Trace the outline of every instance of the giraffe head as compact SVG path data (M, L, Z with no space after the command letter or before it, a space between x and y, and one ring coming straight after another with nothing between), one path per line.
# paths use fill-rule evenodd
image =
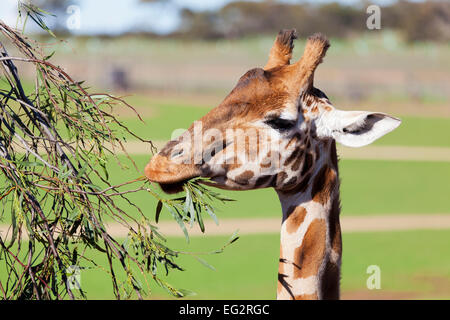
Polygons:
M210 177L210 184L220 188L241 190L270 187L283 191L294 190L313 169L319 154L325 153L324 147L335 140L346 146L357 147L369 144L397 127L401 121L384 113L359 111L342 111L335 108L324 93L313 86L314 72L322 60L329 46L328 40L322 34L316 34L308 38L303 55L299 61L291 64L293 42L296 37L296 30L283 30L279 34L270 52L269 59L265 67L252 69L242 76L235 87L222 103L193 124L184 134L171 141L157 154L153 157L145 169L145 173L149 180L159 183L165 192L176 192L181 190L184 182L195 177Z

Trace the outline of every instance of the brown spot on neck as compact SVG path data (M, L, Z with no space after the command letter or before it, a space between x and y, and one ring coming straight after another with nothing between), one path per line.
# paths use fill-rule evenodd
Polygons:
M319 270L325 256L326 242L326 232L327 232L325 219L317 219L312 221L304 236L301 246L294 250L294 263L301 267L297 268L294 268L294 273L293 275L294 279L305 278L318 274Z
M288 209L287 216L286 225L286 229L289 234L296 232L304 220L305 216L306 216L307 212L305 208L301 206L297 206L292 209L292 207Z

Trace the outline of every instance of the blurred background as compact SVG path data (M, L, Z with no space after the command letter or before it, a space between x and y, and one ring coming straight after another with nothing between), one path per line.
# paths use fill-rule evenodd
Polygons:
M450 299L450 1L332 1L128 0L37 0L31 2L55 15L44 19L58 37L53 38L38 31L31 22L27 22L26 33L44 44L49 53L56 51L51 60L79 81L85 80L93 92L109 92L124 97L141 115L146 123L141 123L129 109L115 111L124 123L140 135L161 146L169 140L174 130L185 128L220 103L242 74L252 68L263 66L279 29L296 28L299 34L293 60L300 58L307 35L321 31L330 38L331 46L323 63L316 72L315 85L326 93L337 108L352 110L369 110L389 113L404 120L399 128L369 147L358 149L339 148L342 204L343 233L342 297L352 299ZM241 231L241 238L222 254L203 256L215 269L206 268L193 259L183 257L181 263L187 271L170 273L169 278L173 284L196 292L198 299L274 299L276 293L279 245L279 232L251 232L259 226L281 219L281 209L275 191L267 190L225 193L237 202L218 207L218 219ZM210 252L220 247L230 235L217 234L218 227L186 243L181 233L169 231L168 246L187 251ZM82 271L82 284L90 298L112 298L110 282L93 268ZM17 0L1 0L0 18L11 26L18 26ZM130 137L127 147L138 165L143 169L152 153ZM370 265L378 266L381 273L380 288L369 288L367 281L371 274L366 271ZM112 160L110 166L117 169L113 181L119 183L141 173L125 171ZM153 216L156 203L141 196L135 200ZM155 287L149 299L170 298L163 290ZM18 63L31 88L33 71ZM162 219L170 221L167 213Z

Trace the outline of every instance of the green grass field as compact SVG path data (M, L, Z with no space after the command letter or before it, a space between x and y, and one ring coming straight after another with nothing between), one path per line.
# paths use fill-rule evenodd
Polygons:
M415 231L363 233L344 233L343 238L344 247L341 284L343 297L356 298L376 298L378 294L387 297L425 299L450 299L450 257L447 253L450 236L447 230L437 231L413 230ZM171 271L166 279L176 287L193 291L197 294L188 299L269 299L275 299L277 266L279 254L279 235L268 234L264 235L245 235L219 255L198 255L215 268L215 271L205 267L189 255L182 255L177 261L186 271ZM113 299L110 277L100 269L84 262L79 266L87 268L81 271L81 284L90 299ZM195 253L210 252L219 248L227 241L227 237L218 236L194 237L190 244L186 244L184 238L168 238L168 245L177 250ZM369 276L366 272L368 265L378 265L381 271L381 290L367 290L366 282ZM165 290L150 280L151 294L145 298L154 299L173 299ZM88 249L85 254L103 268L107 266L106 259ZM5 273L0 271L0 279L4 279Z
M429 276L431 281L433 277L449 278L450 274L450 256L442 257L448 249L450 234L445 231L410 231L404 232L358 233L343 235L344 248L342 274L342 291L367 290L365 286L367 277L366 270L369 265L377 265L381 268L382 276L382 289L389 291L422 291L424 299L433 288L426 280L420 279L420 275L425 274ZM229 248L221 255L203 257L217 269L216 273L203 267L192 258L186 257L186 273L177 272L169 277L173 282L197 292L198 298L225 299L232 297L246 299L271 299L275 297L279 249L279 235L257 235L253 236L243 236L234 246ZM219 237L208 237L208 239L196 239L190 248L193 252L217 247L227 239ZM173 245L186 247L180 239L173 239ZM445 294L450 298L450 288ZM409 248L414 248L413 253Z
M343 297L355 297L360 296L366 298L374 297L378 294L392 295L396 294L418 299L439 298L450 298L449 278L450 274L450 257L447 253L450 234L446 231L406 231L402 232L352 233L343 235L344 248L341 285ZM221 254L200 256L216 269L215 271L205 267L192 257L187 255L180 256L178 263L187 270L170 272L167 281L178 288L188 289L198 294L189 299L269 299L275 298L279 250L279 235L249 235L243 236ZM81 273L81 284L90 299L112 299L110 277L98 269L83 269ZM191 252L208 252L219 248L227 241L227 237L210 236L199 238L194 238L188 247L183 238L170 238L167 243L174 248ZM381 270L381 290L368 290L366 286L368 276L366 272L368 265L378 265ZM155 299L171 299L172 297L154 283L150 282L152 293L146 298ZM87 255L101 265L106 266L105 259L88 251Z

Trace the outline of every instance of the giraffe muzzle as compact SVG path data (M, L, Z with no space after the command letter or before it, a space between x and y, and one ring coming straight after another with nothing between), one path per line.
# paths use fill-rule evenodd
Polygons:
M156 154L150 161L145 168L145 176L152 182L158 183L163 191L170 194L181 192L183 189L183 185L190 179L201 176L202 172L198 165L192 164L174 163L176 162L171 161L165 156L158 154Z

